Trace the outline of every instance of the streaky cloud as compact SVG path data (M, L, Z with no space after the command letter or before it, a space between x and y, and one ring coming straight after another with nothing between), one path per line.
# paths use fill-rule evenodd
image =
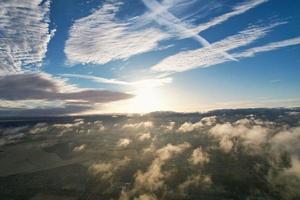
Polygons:
M263 46L251 48L246 50L243 52L234 54L236 57L241 58L252 57L259 53L261 53L275 50L286 47L291 46L300 45L300 37L296 37L296 38L289 39L277 42L274 42Z
M65 52L69 64L73 65L79 63L85 63L104 64L116 60L126 60L132 56L147 52L159 47L159 42L169 37L169 35L156 28L150 27L137 30L133 29L134 23L130 20L121 21L116 16L122 3L118 2L105 2L101 8L96 10L90 15L75 21L71 28L67 42L66 40Z
M204 38L198 34L199 33L194 32L188 28L186 26L183 22L168 11L168 9L155 0L142 0L143 2L146 6L151 12L152 13L149 15L153 17L151 18L159 24L168 26L171 30L176 32L182 35L193 38L198 42L205 47L211 46L210 45L210 43ZM231 60L237 60L234 58L230 55L228 53L217 50L215 51L217 51L224 56Z
M206 23L198 25L194 30L197 33L201 32L210 28L214 26L216 26L226 21L235 16L240 15L264 3L268 2L268 0L251 0L244 3L238 5L234 7L232 11L223 15L217 17Z
M136 86L153 86L151 87L161 86L172 82L172 78L170 77L158 78L154 78L144 79L137 81L123 81L115 79L109 79L101 77L88 75L72 74L61 74L61 76L66 77L73 78L77 78L86 79L94 82L108 84L120 85L133 87Z
M254 26L246 29L236 34L214 43L210 46L194 50L183 51L171 56L166 58L156 65L152 67L152 70L157 71L163 72L167 71L174 72L181 72L197 68L209 67L210 66L230 61L227 57L219 54L217 50L226 51L230 51L236 49L240 47L246 46L263 37L273 28L280 25L286 22L279 22L268 26L263 27L259 26ZM234 56L238 57L237 55Z
M35 69L41 65L46 53L48 44L54 32L49 30L49 22L50 0L10 0L8 1L0 1L0 11L1 15L0 20L0 74L20 72L23 68L28 69Z
M61 113L83 111L93 108L96 108L98 104L110 103L111 102L128 99L133 97L133 95L127 93L104 90L89 89L78 88L77 86L66 83L66 80L57 78L45 73L23 73L19 74L15 74L0 76L0 100L10 106L9 110L0 108L3 112L12 111L12 113L16 112L22 114L26 114L30 113L30 110L35 111L39 113L45 111L45 107L49 110L54 109L51 113L61 111ZM26 102L30 101L34 106L30 107L26 106ZM71 111L65 111L69 109Z

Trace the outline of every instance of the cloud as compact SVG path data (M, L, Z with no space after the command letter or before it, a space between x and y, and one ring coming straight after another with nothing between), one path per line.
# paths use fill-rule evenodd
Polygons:
M41 65L46 52L49 41L54 32L49 31L49 18L50 0L11 0L7 1L5 0L0 2L0 31L1 29L0 38L0 74L9 73L20 72L23 68L27 69L36 67Z
M271 142L274 146L275 148L284 149L294 154L300 154L300 128L299 126L291 129L281 131L278 133L273 137L272 136Z
M190 148L190 144L188 143L181 143L183 144L176 145L168 144L160 149L157 150L155 154L156 154L155 158L149 167L146 172L138 171L136 175L135 182L135 190L144 189L148 191L154 191L158 189L163 186L164 182L164 178L165 176L161 168L166 162L174 156L178 155L182 153L189 148Z
M197 147L199 148L194 149L192 154L189 160L192 164L197 165L201 165L206 163L209 162L209 155L205 152L203 151L201 147Z
M13 74L2 76L0 76L0 100L8 101L11 105L9 109L4 108L0 109L0 114L5 113L11 115L15 114L19 115L23 115L27 114L32 115L33 113L38 114L43 114L47 115L51 113L52 115L59 114L57 115L76 112L80 112L91 109L96 104L100 104L127 99L132 97L132 95L120 92L116 92L104 90L84 89L79 88L73 85L67 84L65 80L52 77L51 75L44 73L23 73L21 74ZM14 110L13 105L15 101L18 107L18 105L21 101L29 101L48 102L46 107L37 103L35 107L20 108L16 107ZM60 102L57 106L57 102Z
M212 27L220 24L230 19L231 18L244 13L251 9L252 9L266 2L268 2L268 0L251 0L249 1L248 1L241 3L233 8L231 12L225 14L214 18L208 22L203 24L198 25L195 29L194 27L194 31L198 33L208 29Z
M206 117L202 118L199 122L194 123L188 122L183 123L178 129L178 132L187 133L187 132L191 132L198 129L214 125L216 122L216 116L209 116L211 117Z
M300 45L300 37L296 37L296 38L289 39L277 42L274 42L263 46L251 48L246 50L243 52L234 54L237 58L241 58L252 57L259 53L261 53L276 50L280 48L282 48L290 46Z
M244 145L250 145L254 148L264 143L267 143L269 135L273 125L272 124L264 123L262 124L261 122L254 119L248 120L250 119L241 119L233 123L228 122L221 124L217 124L209 130L212 136L219 139L220 148L224 150L225 152L229 152L234 147L234 143L237 138L241 138Z
M176 123L177 122L172 121L170 122L169 123L165 125L161 125L161 128L165 130L166 131L171 131L175 129Z
M134 198L134 200L157 200L156 196L152 194L144 194L140 195L138 198Z
M210 43L196 32L191 31L182 21L169 12L167 7L165 7L161 4L155 0L142 0L143 2L146 6L151 12L149 16L150 16L152 20L156 21L158 24L167 26L171 31L176 33L180 35L181 38L183 34L186 37L190 37L195 39L198 42L205 47L209 47ZM236 60L225 51L223 51L215 50L218 52L218 53L231 60Z
M75 21L75 22L72 26L69 34L70 36L66 42L65 51L69 64L84 63L91 63L104 64L114 60L122 60L127 59L132 56L150 51L158 47L159 41L163 40L169 37L168 33L163 33L158 29L150 27L144 27L138 30L134 30L134 20L119 20L116 15L119 11L119 7L123 4L119 2L110 3L106 1L101 8L96 10L90 15Z
M67 56L68 63L72 64L81 63L89 63L104 64L116 60L125 60L135 55L158 49L160 41L166 40L172 38L193 38L198 42L205 47L209 47L210 43L204 38L199 35L199 32L221 23L232 17L243 13L267 1L265 0L255 0L235 6L231 12L215 18L207 23L196 26L183 21L167 10L171 8L176 7L180 4L191 4L191 2L183 1L163 1L160 3L155 0L142 0L149 11L142 15L124 20L118 18L117 14L123 4L119 1L111 2L105 2L102 7L96 10L90 15L75 21L71 28L65 48L65 52ZM230 60L237 60L226 52L225 49L215 49L215 52ZM154 21L161 25L169 30L166 32L152 26L151 21ZM101 80L110 83L122 84L124 83L111 80Z
M151 138L151 134L149 133L143 133L138 136L138 140L143 141L147 140Z
M284 23L285 22L275 23L269 26L264 27L256 26L248 28L242 31L237 34L230 36L220 41L214 43L207 47L202 48L194 50L183 51L176 54L168 57L152 67L152 70L162 72L181 72L189 70L196 68L200 68L207 67L218 64L230 61L230 60L219 53L220 49L223 51L229 51L248 45L257 40L263 37L273 28ZM237 57L241 57L242 56L234 55Z
M300 161L298 157L294 156L292 157L292 161L291 165L292 164L291 168L286 169L285 172L287 174L299 177L300 179Z
M129 82L130 81L125 81L114 79L109 79L96 76L87 75L71 74L61 74L62 77L75 78L79 78L88 80L99 83L111 84L127 86L135 87L139 86L137 87L155 87L162 86L164 85L172 82L172 78L168 77L163 78L159 78L145 79L137 81L133 81Z
M131 160L127 157L122 158L124 159L118 160L114 160L110 162L105 162L93 163L89 168L89 172L95 176L100 178L104 180L111 180L114 176L114 175L118 170L127 166Z
M199 188L203 189L207 189L206 190L212 185L212 181L210 177L206 175L194 174L196 175L190 176L187 179L187 180L182 183L178 186L178 188L181 193L185 193L189 188L193 187L199 189Z
M81 152L85 150L87 145L85 144L84 144L74 147L73 151L76 152Z
M131 123L125 124L124 123L123 128L129 128L138 129L142 128L147 129L152 128L154 126L152 121L145 121L143 122L135 123Z
M102 103L120 100L127 99L131 97L131 95L119 92L114 92L102 90L80 89L72 85L66 84L64 80L56 79L49 75L44 73L27 73L23 74L16 74L4 76L0 76L0 99L7 100L57 100L84 101L92 103Z
M117 146L120 147L127 147L132 141L131 140L127 138L122 138L124 139L120 139L118 142Z

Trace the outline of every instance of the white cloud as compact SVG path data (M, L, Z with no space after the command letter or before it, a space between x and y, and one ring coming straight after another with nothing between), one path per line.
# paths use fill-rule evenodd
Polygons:
M189 148L190 148L190 144L188 143L181 143L183 144L175 145L169 144L157 150L155 154L156 154L155 158L149 167L146 172L138 171L135 180L135 190L144 189L148 191L154 191L162 187L164 183L164 179L165 175L161 168L167 161L173 157L182 153Z
M176 126L176 122L173 121L169 122L169 123L165 125L161 125L161 128L165 130L166 131L170 131L174 130L175 126Z
M285 172L285 173L290 175L297 176L300 178L300 161L298 157L294 156L293 156L291 160L291 164L292 164L291 168L286 169Z
M152 194L143 194L139 196L140 197L133 199L136 200L157 200L156 196Z
M211 178L208 175L204 175L196 174L192 176L189 176L187 179L187 180L182 183L178 186L178 188L181 193L185 193L186 189L188 191L189 188L193 187L197 188L201 188L205 189L209 188L212 184Z
M138 140L143 141L147 140L151 138L151 134L149 132L140 134L139 133Z
M289 39L277 42L274 42L263 46L251 48L244 51L244 52L233 54L235 57L240 58L252 57L259 53L261 53L276 50L280 48L282 48L290 46L300 45L300 37L296 37L296 38Z
M206 23L198 25L194 30L194 31L198 33L203 31L212 27L220 24L235 16L240 15L248 11L249 10L254 8L268 1L269 0L251 0L240 4L234 7L231 12L225 14L217 17Z
M86 144L82 144L82 145L77 146L73 148L73 151L76 152L81 152L86 149L87 144L86 146Z
M158 47L158 42L169 37L169 35L162 32L158 29L150 27L148 28L144 27L138 30L134 30L134 19L124 21L117 19L116 14L117 14L122 3L110 3L106 2L100 9L98 9L88 16L75 21L70 31L70 36L66 43L65 51L69 64L84 63L91 63L104 64L111 61L121 59L127 59L132 56L150 51Z
M256 26L245 29L247 30L242 31L235 35L231 36L219 41L212 44L210 46L194 50L183 51L176 54L168 57L163 60L159 63L152 67L152 70L162 72L168 71L171 72L181 72L189 70L196 68L200 68L207 67L218 64L230 61L230 60L219 53L221 49L221 51L228 51L236 49L240 47L246 46L263 37L273 28L284 23L275 23L269 26L263 27L258 27ZM236 54L234 54L235 57L243 57Z
M209 116L211 117L206 117L202 118L199 122L194 123L188 122L183 123L178 129L178 132L186 133L189 132L202 128L209 126L211 126L216 123L216 116Z
M96 176L102 179L107 180L112 179L116 171L128 165L128 163L132 160L127 157L122 158L124 159L118 160L114 160L110 162L105 162L93 163L89 168L89 172L95 176Z
M255 124L255 120L252 121L251 126L247 123L244 122L247 120L238 120L237 122L233 123L228 122L226 123L221 124L217 124L213 127L210 130L211 135L218 139L219 139L219 144L221 149L222 149L226 152L230 151L234 145L234 139L235 141L237 137L238 138L242 139L243 144L248 145L252 145L250 146L254 148L259 146L260 144L265 143L268 141L268 135L270 132L272 124L267 125L267 124L262 125L260 124Z
M117 147L127 147L132 141L131 140L127 138L124 138L119 140L117 145L119 146Z
M195 32L189 29L188 26L170 12L168 11L168 7L166 7L162 4L155 0L142 0L146 6L151 12L149 15L150 18L158 23L158 24L166 26L170 29L170 31L180 36L181 38L184 34L184 37L190 37L194 39L198 42L205 47L209 47L210 43L204 38L197 33L199 32ZM236 60L225 51L219 50L215 50L219 52L218 53L231 60Z
M294 128L286 130L285 130L278 132L275 136L271 138L271 142L274 146L276 148L281 148L287 150L291 153L294 153L299 154L300 152L300 128L299 126Z
M195 149L194 150L189 160L191 163L195 165L202 164L209 162L209 157L208 153L204 152L206 151L203 151L201 147Z
M95 82L100 83L111 84L128 86L137 87L155 87L162 86L164 85L172 82L172 78L169 77L161 78L144 79L137 81L124 81L116 79L109 79L101 77L88 75L72 74L62 74L60 75L64 77L77 78L86 79Z
M203 127L203 125L201 121L200 121L196 123L187 122L183 123L178 129L178 133L179 132L185 133L190 132Z
M24 67L25 69L40 66L47 50L47 46L52 34L49 30L49 17L50 1L36 0L5 0L0 2L0 28L1 32L0 37L0 73L9 73L20 72Z
M130 123L123 125L123 128L127 128L138 129L142 128L147 129L151 128L155 125L152 124L154 123L150 121L143 121L145 122L134 123Z

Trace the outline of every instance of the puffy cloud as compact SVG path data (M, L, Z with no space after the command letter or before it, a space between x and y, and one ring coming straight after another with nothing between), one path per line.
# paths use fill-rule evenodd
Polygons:
M179 132L183 132L184 133L193 131L199 128L203 127L203 125L201 121L200 121L196 123L187 122L183 123L178 129Z
M73 64L78 63L93 63L104 64L111 61L121 59L127 59L132 56L150 51L158 47L158 42L169 37L169 35L160 31L159 29L142 27L137 30L134 26L134 19L124 21L117 18L117 14L122 3L118 2L105 2L100 9L95 10L92 14L88 16L75 21L70 31L70 36L66 43L65 51L69 63Z
M190 162L195 165L201 164L205 164L205 163L209 162L209 157L208 153L204 152L201 147L197 147L199 148L194 149L190 158L189 159Z
M131 140L127 138L124 138L119 140L117 145L120 147L127 147L132 141Z
M190 148L190 144L188 143L181 143L183 144L176 145L168 144L160 149L157 150L155 154L157 155L149 167L146 172L144 172L138 171L136 175L135 182L135 188L136 190L141 189L145 189L149 191L154 191L163 186L165 174L162 171L161 167L170 159L174 156L181 154L183 152L189 148Z
M291 162L292 166L291 167L285 170L285 172L286 174L296 176L300 178L300 161L298 157L294 156L292 158L292 164Z
M184 133L189 132L202 128L209 126L211 126L216 123L216 116L209 116L211 117L206 117L202 118L199 122L194 123L188 122L183 123L178 129L179 132L183 132Z
M77 146L73 148L73 151L76 152L81 152L85 150L87 145L86 144L82 144L82 145Z
M178 188L181 193L185 193L185 191L192 187L200 189L205 189L209 188L212 184L211 178L209 176L205 175L204 175L196 174L198 175L189 176L186 181L185 181L178 186Z
M47 50L47 46L53 32L49 31L49 18L50 0L11 0L7 1L5 0L0 2L0 28L1 32L0 37L0 74L5 73L20 72L22 68L31 68L35 66L40 66Z
M292 153L300 154L300 127L295 127L290 129L281 131L275 134L274 137L272 137L270 141L274 146L275 148L279 148L287 150Z
M153 127L153 122L149 121L143 121L145 122L134 123L130 123L123 125L123 128L128 128L139 129L141 128L148 129Z
M138 140L143 141L147 140L151 138L151 134L147 132L148 133L144 133L140 134L139 133Z
M46 123L40 123L36 124L33 128L31 128L29 132L32 134L36 134L45 133L47 130L48 132L48 124Z
M167 131L171 131L175 129L176 123L177 122L172 122L174 121L170 122L168 123L170 124L165 125L161 125L161 128Z
M157 200L156 196L152 194L144 194L140 195L138 198L134 198L134 200Z
M113 178L115 172L120 169L128 165L131 160L127 157L122 158L124 159L118 160L114 160L111 162L101 162L92 164L89 168L90 173L91 173L95 176L102 178L100 179L108 180L112 178Z
M210 133L215 137L219 139L220 143L219 143L221 148L227 152L231 150L233 146L233 141L235 138L239 138L243 139L243 143L246 144L251 144L256 146L267 142L268 136L269 131L270 133L270 127L268 127L264 125L257 125L255 124L249 125L249 120L247 119L241 119L233 123L228 122L221 124L217 124L213 127L210 129ZM252 122L255 123L255 121Z

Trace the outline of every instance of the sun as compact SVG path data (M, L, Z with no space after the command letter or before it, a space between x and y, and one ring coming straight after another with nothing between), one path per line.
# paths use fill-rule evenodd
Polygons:
M144 88L139 88L133 93L135 93L135 97L133 98L129 109L134 112L143 113L158 111L162 109L162 107L164 99L159 89L155 87L142 87Z

